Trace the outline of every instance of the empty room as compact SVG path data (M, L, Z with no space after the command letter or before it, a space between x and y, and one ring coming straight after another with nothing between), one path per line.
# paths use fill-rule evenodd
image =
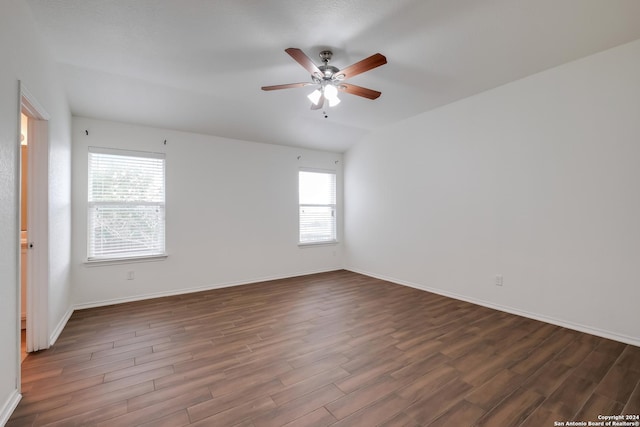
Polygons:
M0 341L0 426L203 426L226 427L307 426L640 426L640 0L457 0L341 1L0 0Z

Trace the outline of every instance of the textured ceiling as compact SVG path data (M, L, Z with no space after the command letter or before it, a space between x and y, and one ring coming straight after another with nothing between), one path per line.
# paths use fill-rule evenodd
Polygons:
M85 116L209 134L232 138L343 152L372 130L434 108L587 55L640 38L640 0L352 0L334 1L270 0L27 0L60 68L74 115ZM387 57L388 64L352 78L349 82L383 92L381 97L374 101L342 93L340 106L326 109L329 118L309 109L308 87L269 92L260 91L261 86L311 80L307 72L283 51L289 47L298 47L319 63L318 52L328 47L335 53L331 64L341 69L378 51Z

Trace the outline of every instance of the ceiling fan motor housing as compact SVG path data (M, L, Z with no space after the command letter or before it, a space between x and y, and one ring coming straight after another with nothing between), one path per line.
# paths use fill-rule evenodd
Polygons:
M337 73L339 72L339 68L329 65L322 65L318 67L322 74L318 74L312 75L312 79L313 79L315 83L321 83L321 81L326 81L328 82L337 78Z
M338 75L339 69L336 67L327 64L332 58L333 53L329 50L324 50L319 53L319 55L324 64L317 67L321 73L315 73L311 76L314 83L319 84L327 84L334 80L343 78L345 75Z

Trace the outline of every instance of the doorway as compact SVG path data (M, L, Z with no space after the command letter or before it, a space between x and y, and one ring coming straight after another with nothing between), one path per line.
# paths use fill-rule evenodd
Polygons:
M26 353L49 348L48 323L49 253L48 224L48 197L49 185L48 181L49 141L48 123L49 115L20 81L20 104L19 113L20 117L19 166L19 189L20 201L18 205L19 213L20 246L18 292L18 320L20 341L20 365Z
M28 127L29 117L21 111L20 130L20 154L21 158L20 163L20 207L21 211L20 218L20 317L21 339L21 355L20 359L22 364L27 354L26 347L26 319L27 313L26 306L27 302L28 256L28 213L29 173L29 140Z

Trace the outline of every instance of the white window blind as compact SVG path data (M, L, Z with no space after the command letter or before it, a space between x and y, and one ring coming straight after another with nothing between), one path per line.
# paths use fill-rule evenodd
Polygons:
M165 154L136 152L89 147L88 161L88 260L117 259L165 255Z
M336 224L336 174L332 172L324 172L304 170L299 170L299 243L304 244L332 242L337 241Z

